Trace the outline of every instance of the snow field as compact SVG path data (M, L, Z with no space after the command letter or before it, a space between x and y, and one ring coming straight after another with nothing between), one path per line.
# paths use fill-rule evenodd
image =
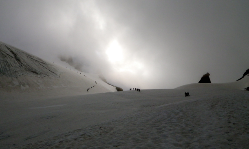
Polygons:
M183 97L184 90L179 89L177 90L152 90L142 91L143 94L135 93L131 91L119 94L115 93L116 99L120 99L124 100L120 106L124 108L132 107L138 109L129 114L126 114L104 122L97 123L93 125L75 130L40 141L23 146L25 148L247 148L249 145L248 141L249 137L249 93L245 91L225 89L215 91L211 90L200 90L196 92L190 89L190 97ZM131 105L125 105L126 101Z

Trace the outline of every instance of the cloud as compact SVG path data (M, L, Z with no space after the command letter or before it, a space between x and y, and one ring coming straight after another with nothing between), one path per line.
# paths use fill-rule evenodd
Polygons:
M248 42L249 37L248 30L249 23L248 18L249 13L248 9L249 5L246 1L235 2L223 0L217 1L201 1L191 0L187 2L171 0L163 1L139 0L134 1L128 0L103 0L99 1L93 0L86 0L82 1L74 0L53 0L45 1L35 0L31 1L27 0L0 1L0 40L49 61L63 60L78 69L93 73L101 73L111 83L124 88L134 87L143 88L172 88L189 83L197 82L204 73L210 72L212 82L226 82L236 80L249 66L249 60L247 57L249 43Z
M83 62L78 62L73 59L72 57L68 56L59 56L59 59L63 62L65 62L76 69L77 70L82 71L83 64L81 63Z

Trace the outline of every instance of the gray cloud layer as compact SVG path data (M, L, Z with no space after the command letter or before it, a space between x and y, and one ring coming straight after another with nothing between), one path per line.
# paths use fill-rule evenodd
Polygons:
M176 0L152 0L95 0L91 1L65 0L47 0L43 1L35 0L16 0L8 1L0 0L0 41L2 41L45 59L52 61L58 60L58 56L62 55L68 57L73 57L77 62L88 63L87 68L82 68L88 71L104 75L110 83L123 87L156 88L172 88L189 83L198 82L201 76L208 71L211 75L210 77L212 82L228 82L233 81L239 78L249 66L248 51L249 27L249 2L241 0L237 1L222 0L210 1L188 0L174 1ZM112 49L120 49L116 55L109 54L116 52Z

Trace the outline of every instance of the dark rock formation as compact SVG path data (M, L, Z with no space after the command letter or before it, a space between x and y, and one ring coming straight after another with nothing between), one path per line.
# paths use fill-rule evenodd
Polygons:
M241 78L236 81L238 81L242 79L247 75L249 74L249 70L248 68Z
M123 89L119 87L116 87L116 90L119 91L123 91Z
M201 79L198 83L211 83L211 81L209 77L210 75L211 74L207 73L203 75Z
M118 91L122 91L124 90L120 87L115 86L107 82L105 78L101 75L99 75L99 78L103 81L109 85L114 86L112 87L116 87L116 90ZM96 83L97 85L97 82Z

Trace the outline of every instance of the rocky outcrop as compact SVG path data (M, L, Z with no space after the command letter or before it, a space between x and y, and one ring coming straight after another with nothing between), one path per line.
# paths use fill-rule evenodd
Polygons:
M198 83L211 83L211 81L209 77L210 75L211 74L207 73L203 75L201 79Z
M123 89L119 87L116 87L116 90L119 91L123 91Z
M249 75L249 70L248 68L241 78L236 81L238 81L242 79L247 75Z

